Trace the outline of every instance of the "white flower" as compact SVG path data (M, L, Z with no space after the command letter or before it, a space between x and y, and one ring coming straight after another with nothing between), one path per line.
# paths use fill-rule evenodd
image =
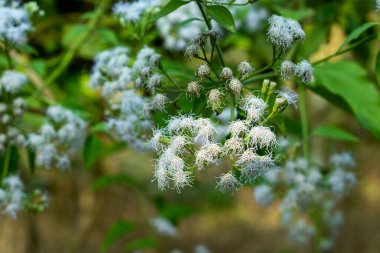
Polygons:
M287 80L291 78L295 73L295 64L292 62L288 60L286 60L281 63L281 75L283 80Z
M244 135L247 130L247 127L243 120L237 120L232 122L231 122L229 126L228 132L233 136L239 136Z
M241 75L242 77L246 77L246 76L254 71L254 69L249 62L245 61L241 62L238 66L238 71Z
M258 203L264 206L268 206L273 202L274 198L273 191L272 193L272 189L270 186L263 184L262 185L256 186L254 190L254 194L253 194L256 201Z
M281 91L277 91L278 95L276 96L282 98L286 100L287 104L292 105L295 107L297 107L298 98L298 94L288 87L284 86L282 90Z
M191 182L191 173L183 170L177 170L171 173L171 174L174 185L178 192L179 190L180 192L180 188L184 188L185 186L189 186Z
M4 71L0 79L0 95L1 93L2 88L3 89L7 92L12 94L20 92L23 87L24 87L28 80L26 76L23 74L19 72L11 70L7 70L5 71Z
M308 61L304 60L303 60L296 65L295 69L295 73L300 79L301 77L301 81L306 84L311 82L313 75L313 68L311 64Z
M4 6L0 6L0 40L6 41L10 44L20 44L25 42L26 40L27 33L33 29L33 28L30 22L28 12L23 8L17 5L9 6L2 5Z
M248 182L250 182L258 177L262 176L266 171L274 166L274 161L268 156L267 155L261 156L254 153L250 150L246 150L241 156L239 159L236 163L240 168L241 172L241 178L247 181Z
M290 235L291 239L298 243L303 244L304 244L308 243L311 239L311 237L315 234L316 230L314 226L306 222L305 220L301 219L294 224L293 224L291 229L290 230Z
M223 80L229 80L233 78L233 70L232 72L231 68L227 67L223 67L221 71L220 72L220 78Z
M177 234L177 229L171 222L166 219L162 217L157 217L150 220L150 223L159 234L168 236L173 237L175 237Z
M225 151L226 154L229 154L234 155L242 153L244 150L244 143L243 139L234 137L232 137L225 142L223 147Z
M195 128L197 132L196 137L193 139L197 142L199 142L203 145L206 145L210 143L212 141L215 134L215 129L210 119L202 118L198 118L200 119L195 120Z
M205 64L200 65L196 70L195 74L202 79L203 79L210 76L211 72L211 69L208 64L205 63Z
M219 109L221 106L223 102L223 94L220 90L216 89L212 89L209 93L207 103L210 108L215 111Z
M221 153L222 153L222 148L217 144L212 143L208 145L203 147L203 148L196 152L195 157L195 163L199 170L200 170L209 165L217 162Z
M347 152L343 152L341 153L337 153L333 154L330 158L330 164L334 166L334 168L352 168L356 165L351 153Z
M240 185L240 183L232 173L233 172L228 172L228 173L221 175L216 187L222 191L228 191L237 189Z
M244 102L242 108L246 113L246 117L248 121L255 122L259 121L259 120L263 115L267 106L267 104L260 98L255 97L257 96L250 95L243 100Z
M229 81L228 86L228 87L232 93L236 96L239 96L243 88L243 86L239 79L233 78Z
M168 148L175 153L180 153L184 152L185 144L186 146L187 142L184 136L175 136L172 140Z
M165 105L168 103L169 99L169 98L162 94L156 94L152 99L151 105L153 109L155 109L159 111L164 111L165 109Z
M113 7L113 11L115 15L119 17L123 23L133 22L136 23L141 17L145 11L159 4L161 2L158 0L136 0L138 1L126 2L120 2L116 3Z
M195 81L191 81L188 85L187 88L187 92L189 95L199 97L200 95L201 86Z
M272 15L269 19L269 23L270 25L267 34L273 45L282 48L286 51L290 49L298 39L302 42L305 40L305 34L300 25L297 21L276 15Z
M270 127L259 126L251 128L248 134L250 143L254 148L261 148L259 149L265 148L269 150L267 151L270 151L275 147L276 143L276 135L271 131Z

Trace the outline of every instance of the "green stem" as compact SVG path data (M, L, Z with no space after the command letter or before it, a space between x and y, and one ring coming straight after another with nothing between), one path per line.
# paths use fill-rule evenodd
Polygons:
M204 8L202 4L199 0L196 0L196 2L199 8L209 30L212 30L212 25L208 16L205 9ZM223 67L225 67L225 63L223 58L221 49L218 42L217 41L215 42L217 53L218 55L221 63Z
M59 64L47 78L43 86L39 91L37 95L41 94L41 93L45 88L53 83L66 69L71 63L74 58L82 45L93 31L95 28L99 20L103 15L110 3L110 0L103 0L100 4L91 18L87 24L86 30L78 36L78 38L74 41L72 45L68 51L63 57Z
M231 93L230 98L230 107L231 121L232 123L235 119L235 101L233 96Z
M4 179L8 174L10 164L12 149L13 148L9 145L8 144L6 151L5 157L4 164L2 172L2 177L0 178Z
M316 61L311 64L314 65L318 65L331 59L335 57L350 51L355 48L377 37L377 35L375 34L372 35L367 37L355 43L354 43L350 46L343 50L340 50L331 55L328 56Z
M307 110L306 93L305 89L303 85L299 85L299 101L300 113L301 121L302 133L303 151L304 157L309 163L310 161L310 155L309 134L309 127Z
M8 42L5 42L4 52L5 54L8 66L9 69L13 69L13 65L12 60L10 54L10 48Z

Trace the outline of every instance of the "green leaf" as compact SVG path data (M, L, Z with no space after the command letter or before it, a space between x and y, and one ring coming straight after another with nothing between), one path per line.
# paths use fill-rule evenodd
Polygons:
M178 222L181 218L187 217L194 213L196 211L192 207L181 204L171 204L166 206L165 206L159 211L160 215L160 216L165 217L165 218L174 222Z
M39 55L38 50L37 50L33 47L27 44L19 44L21 45L16 45L17 51L18 49L21 53L26 54L30 54L36 56L38 56Z
M180 7L189 3L189 1L175 0L171 0L168 4L163 7L159 12L155 14L151 20L151 22L153 22L171 13Z
M338 52L344 47L350 43L352 41L358 38L362 34L370 28L374 26L380 25L380 23L376 22L369 22L371 23L366 23L361 26L357 28L352 32L351 33L341 45L337 51Z
M231 32L236 32L235 24L234 19L232 15L228 9L226 7L218 5L214 5L210 6L207 6L207 9L211 17L221 25L222 27Z
M100 140L100 139L93 135L86 138L83 152L85 168L90 169L94 164L99 157L101 152L102 144Z
M324 137L330 139L345 141L350 142L357 142L359 141L358 137L338 127L329 125L322 125L316 128L315 128L312 134L317 136Z
M115 222L107 232L104 240L101 245L101 249L103 253L104 252L108 250L112 245L114 243L121 238L131 232L135 229L135 224L129 221L121 220L116 222Z
M157 240L153 237L149 236L147 237L145 237L133 240L125 245L125 250L130 251L135 251L147 249L153 249L157 248L158 244Z
M298 21L302 21L304 19L313 16L315 12L314 10L310 8L308 9L302 9L296 10L292 9L288 9L281 7L280 9L280 7L276 10L283 16L287 18L290 18Z
M380 51L377 55L376 61L375 72L378 84L380 84Z
M373 84L367 77L367 72L359 65L353 62L341 61L343 62L329 63L315 67L314 73L316 82L314 83L315 87L322 87L346 102L349 108L362 126L370 131L376 138L380 139L380 96L378 91Z

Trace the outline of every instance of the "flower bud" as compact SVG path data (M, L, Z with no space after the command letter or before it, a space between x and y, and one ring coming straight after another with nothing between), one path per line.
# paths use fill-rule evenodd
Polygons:
M191 96L199 97L200 93L201 86L195 81L192 81L188 84L187 89L187 93Z
M154 75L150 77L148 83L148 87L150 90L154 90L155 88L159 88L161 86L162 82L162 76L159 74L154 74Z
M194 43L190 44L190 45L186 47L185 52L185 56L190 59L195 56L199 54L198 53L200 49L199 45Z
M211 73L211 71L210 67L206 64L203 64L199 66L196 71L196 75L202 79L209 77Z
M233 78L233 72L229 67L226 67L222 68L222 69L220 73L220 78L223 80L229 80Z
M265 96L269 89L270 81L271 80L265 79L264 80L262 86L261 92L263 96Z
M149 65L152 67L158 67L160 65L161 61L161 55L157 54L153 54L150 58L149 61Z
M234 78L232 79L231 79L228 85L228 87L235 96L239 96L241 92L243 87L242 83L238 79Z
M159 111L163 111L165 110L165 106L169 100L165 95L161 94L156 94L153 98L151 103L152 109L155 109Z
M281 63L281 75L283 80L286 80L290 79L291 76L294 75L295 70L295 66L294 63L288 60L287 60Z
M150 77L151 73L151 68L149 67L146 67L142 68L142 69L140 73L140 77L144 80L148 79Z
M253 66L252 68L251 64L246 61L241 62L238 66L238 72L244 77L254 71Z
M209 94L208 99L208 104L212 109L212 110L216 111L217 110L221 107L222 103L223 95L218 89L212 89Z

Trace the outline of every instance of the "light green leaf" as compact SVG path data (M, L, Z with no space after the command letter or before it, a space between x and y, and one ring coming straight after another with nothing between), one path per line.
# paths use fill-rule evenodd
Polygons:
M380 25L380 23L376 22L369 22L371 23L366 23L361 26L357 28L352 32L351 33L341 45L337 51L338 52L342 49L352 41L358 38L363 33L369 29L370 28L374 26Z
M216 21L224 28L229 31L234 33L236 31L234 19L232 15L228 9L226 7L218 5L214 5L210 6L207 6L207 9L211 17Z
M375 72L378 84L380 84L380 51L377 55L376 61Z
M158 244L157 240L154 237L148 236L147 237L139 238L127 243L124 248L128 251L130 251L134 252L140 250L149 249L153 249L157 248Z
M341 62L324 64L316 67L314 73L316 82L314 84L316 88L321 87L340 98L346 103L361 125L365 128L372 132L373 135L380 140L380 96L378 91L373 84L367 77L367 72L359 65L352 62L343 61Z
M133 180L130 176L125 174L119 173L120 174L110 175L104 175L96 179L92 184L92 188L95 190L99 190L103 188L105 188L111 185L116 184L125 183L123 184L131 185L135 184Z
M153 22L171 13L180 7L189 3L189 1L175 0L171 0L168 4L163 7L159 12L155 14L151 20L151 22Z
M358 137L338 127L329 125L322 125L316 128L315 128L312 134L318 136L330 139L345 141L350 142L358 142Z

